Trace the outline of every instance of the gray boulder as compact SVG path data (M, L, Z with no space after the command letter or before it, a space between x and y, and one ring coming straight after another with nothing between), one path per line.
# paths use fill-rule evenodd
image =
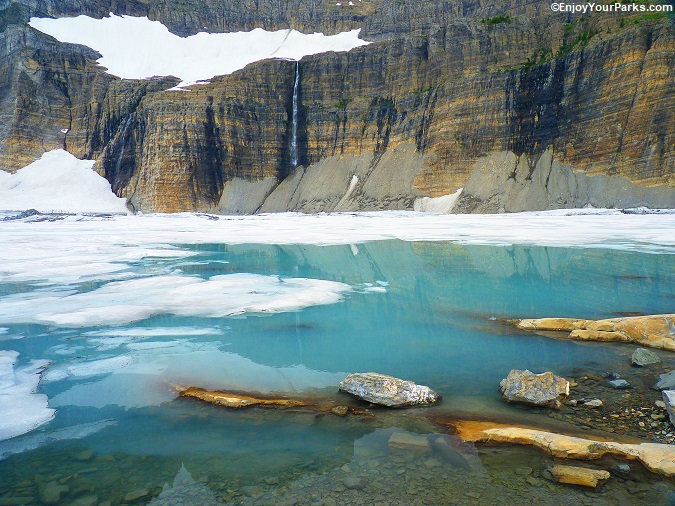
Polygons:
M666 406L666 408L671 424L675 425L675 390L664 390L662 393L663 400Z
M651 388L658 390L675 390L675 371L670 371L670 372L658 375L659 381Z
M632 364L638 366L644 366L658 363L661 361L658 356L651 351L645 348L637 348L632 355L631 360Z
M416 383L377 373L367 372L369 373L357 373L348 375L339 385L339 389L360 399L376 404L392 407L401 407L431 404L439 401L442 397L427 386L417 385Z
M511 370L508 376L500 382L500 390L503 396L507 401L539 406L546 406L559 409L561 405L560 399L569 395L569 382L564 378L555 375L551 372L547 372L539 374L535 374L527 370Z

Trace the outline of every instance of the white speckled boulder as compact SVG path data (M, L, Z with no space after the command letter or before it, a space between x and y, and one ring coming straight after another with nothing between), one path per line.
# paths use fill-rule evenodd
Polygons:
M440 400L441 396L426 386L418 385L413 382L377 373L370 372L350 374L338 385L341 391L348 393L368 402L389 407L401 407L432 404Z
M533 405L560 408L560 398L565 397L569 395L569 382L564 378L555 375L551 372L547 372L539 374L535 374L527 370L511 370L507 378L500 382L500 390L505 399L510 402L515 402Z

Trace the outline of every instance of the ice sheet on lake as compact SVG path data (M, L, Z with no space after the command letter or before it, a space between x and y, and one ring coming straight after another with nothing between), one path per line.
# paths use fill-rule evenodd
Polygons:
M55 414L55 410L49 408L48 399L46 395L35 393L39 383L42 371L48 366L48 361L42 360L33 360L27 366L15 367L19 354L18 352L0 350L0 442L28 432L52 420Z
M82 439L103 429L117 424L114 420L102 420L97 422L85 423L63 428L48 432L39 432L5 441L0 441L0 460L3 460L12 455L35 449L50 443L58 441L78 439Z
M221 329L210 327L205 328L185 327L156 327L152 328L142 327L134 327L130 328L120 328L101 330L89 331L84 336L101 337L118 337L141 338L155 337L194 336L217 335L222 333Z
M40 159L10 175L0 170L3 176L0 180L0 210L21 210L34 209L44 213L54 212L73 213L128 213L126 199L117 197L112 191L109 182L93 170L94 160L80 160L61 148L43 154Z
M182 338L189 337L221 335L227 328L222 329L212 328L172 327L149 328L139 327L131 328L119 328L86 332L82 335L86 340L88 344L93 345L99 351L104 351L111 350L126 345L132 347L142 345L138 341L155 337L178 337ZM158 347L162 345L161 341L160 343L149 343L149 345Z
M0 297L0 323L38 323L69 327L84 327L105 325L126 324L163 314L217 318L246 314L283 312L338 302L351 287L339 282L302 278L284 278L243 273L214 276L207 280L190 276L157 276L109 283L91 292L58 294L54 291L37 291Z
M60 41L85 45L99 52L102 56L97 62L107 68L109 73L123 78L138 79L172 75L181 79L180 87L211 79L215 76L229 74L254 62L270 58L278 58L298 60L304 56L331 51L344 52L370 43L358 38L360 29L328 36L321 33L305 34L291 29L272 32L257 28L249 32L219 33L212 34L203 32L185 38L172 34L162 23L143 17L120 16L112 15L102 19L95 19L85 16L58 19L32 18L28 24L34 28L52 36Z
M59 381L68 378L83 378L107 374L118 371L137 362L134 357L126 355L120 355L118 356L91 361L80 361L55 367L50 367L44 375L44 380L47 382Z

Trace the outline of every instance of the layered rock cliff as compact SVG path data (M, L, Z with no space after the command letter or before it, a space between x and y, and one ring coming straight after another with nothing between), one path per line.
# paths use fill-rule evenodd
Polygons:
M550 12L550 3L541 1L424 1L364 0L351 7L320 0L246 0L235 3L223 0L35 1L0 1L0 115L0 168L13 171L39 157L43 151L63 146L80 158L96 158L98 171L110 181L115 192L141 211L211 211L233 213L297 210L307 212L366 209L412 209L417 197L447 195L466 185L468 189L456 207L463 212L492 212L590 205L675 207L675 27L668 16L597 14L582 17ZM186 91L166 91L177 83L176 79L122 80L106 74L95 62L98 55L85 47L59 43L24 24L31 15L62 16L81 12L100 17L110 12L150 16L183 36L200 30L231 31L261 26L269 29L294 28L309 32L362 28L362 38L376 42L346 53L330 53L306 57L298 64L297 169L291 161L292 115L296 63L269 59ZM561 189L544 179L544 191L515 191L498 182L512 180L530 187L536 163L544 154L559 164L576 183L564 197L556 194ZM527 161L528 170L517 172L514 164L501 164L508 173L493 177L483 171L485 159L502 154ZM620 183L600 184L595 175Z

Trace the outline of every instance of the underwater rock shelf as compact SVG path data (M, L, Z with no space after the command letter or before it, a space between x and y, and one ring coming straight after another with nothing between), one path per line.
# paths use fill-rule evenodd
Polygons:
M606 455L613 455L625 458L629 460L639 460L649 471L668 477L675 477L675 446L657 443L646 443L636 444L594 440L560 434L524 427L511 426L490 422L468 421L457 421L452 423L461 438L469 442L491 444L502 443L533 446L556 458L565 459L588 460L597 460Z

